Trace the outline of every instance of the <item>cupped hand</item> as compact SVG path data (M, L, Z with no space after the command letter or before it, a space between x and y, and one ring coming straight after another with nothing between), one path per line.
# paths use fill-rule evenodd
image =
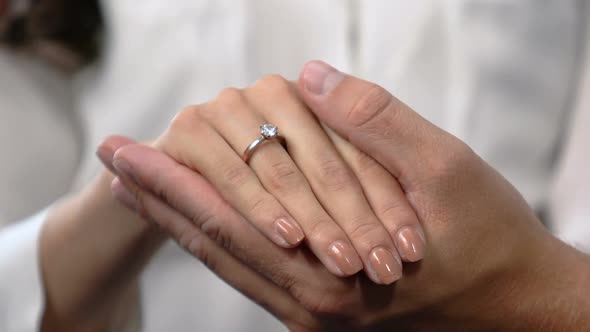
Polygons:
M305 247L295 248L281 248L262 234L230 205L205 178L154 148L139 144L128 144L128 138L114 136L107 139L101 146L101 158L112 171L120 177L112 182L112 193L125 205L165 231L183 248L201 261L226 282L266 309L285 324L292 331L354 331L357 324L352 317L363 317L368 321L375 321L374 317L383 316L392 295L382 291L382 287L392 287L379 285L360 274L347 278L338 277L332 273ZM123 173L113 167L113 161L123 160L129 168ZM383 304L382 308L374 304L364 308L365 300ZM348 326L349 318L352 325Z
M418 330L549 330L557 326L562 330L578 330L589 323L586 314L590 305L584 297L576 296L576 290L584 288L589 276L588 258L557 240L547 232L515 189L461 141L428 122L377 85L345 75L320 62L310 62L303 70L298 87L299 95L319 119L349 142L374 159L398 179L406 198L416 211L429 243L424 260L407 268L403 278L391 286L375 285L362 277L336 278L303 249L293 250L274 248L243 219L202 176L154 149L138 145L122 148L113 157L128 164L135 181L125 188L118 181L113 188L117 194L164 228L186 248L229 282L266 307L293 329L320 330L337 318L350 329L375 330L413 329ZM271 282L260 289L235 276L247 270L253 278L261 278ZM231 267L222 259L230 254L242 263ZM215 240L210 242L203 233Z

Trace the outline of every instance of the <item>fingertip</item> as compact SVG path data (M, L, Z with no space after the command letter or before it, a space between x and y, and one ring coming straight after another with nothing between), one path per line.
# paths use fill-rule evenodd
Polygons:
M384 247L378 247L373 249L369 256L367 268L367 275L376 283L384 285L389 285L395 282L401 278L403 274L403 267L400 259L396 253L389 249Z
M363 265L362 261L350 243L341 240L337 240L328 246L328 256L323 260L325 266L334 274L338 276L345 277L351 276L363 269Z
M405 226L400 229L395 236L395 243L402 260L409 262L416 262L421 260L424 258L426 249L426 243L424 233L420 225L415 225L411 226Z
M100 145L97 149L95 153L96 153L96 155L106 168L108 168L111 172L112 173L116 173L116 171L113 166L113 161L114 151L109 148L105 146Z
M285 248L293 248L298 246L304 240L305 236L300 226L294 221L289 218L279 218L275 223L275 237L274 242Z
M127 137L117 135L113 135L105 138L99 145L96 150L95 154L101 161L111 172L116 173L116 172L113 166L113 162L116 151L125 146L136 143L135 141Z
M346 76L335 68L324 62L319 60L313 60L306 63L303 68L300 75L300 85L307 94L313 96L322 96L330 94L339 84L344 78Z

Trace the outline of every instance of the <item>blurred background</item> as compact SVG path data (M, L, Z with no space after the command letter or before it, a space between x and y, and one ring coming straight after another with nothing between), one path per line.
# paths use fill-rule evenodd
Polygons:
M245 86L266 74L277 73L294 80L305 61L319 58L342 70L381 84L429 120L463 139L522 192L532 207L552 230L577 247L590 250L590 204L587 148L590 105L588 46L590 5L587 0L224 0L97 0L0 0L0 153L0 225L18 222L87 184L101 167L94 155L97 144L108 134L124 134L143 141L158 136L183 106L203 102L217 94L225 86ZM226 310L204 310L198 315L193 307L179 307L163 316L160 308L184 298L206 299L210 306L220 303L244 320L235 319L236 329L274 330L278 327L271 319L252 321L250 317L267 314L252 306L174 246L167 246L158 253L143 275L143 286L151 290L142 294L143 323L146 331L172 330L170 320L197 321L207 330L215 331L226 318ZM208 278L209 282L180 292L175 286L188 278Z

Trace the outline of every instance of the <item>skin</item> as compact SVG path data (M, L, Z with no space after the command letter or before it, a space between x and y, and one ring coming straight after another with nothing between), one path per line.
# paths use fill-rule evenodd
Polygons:
M363 268L375 283L390 284L401 277L401 261L398 249L407 261L419 261L423 256L424 238L418 220L396 181L386 170L343 140L333 141L298 98L295 86L280 76L267 76L243 91L230 88L223 91L209 103L186 108L175 117L169 128L155 143L157 147L188 167L203 174L225 199L259 230L279 246L292 248L305 238L307 245L331 272L339 276L353 275ZM276 124L287 141L289 154L280 144L270 142L257 149L247 164L239 157L254 137L260 123ZM401 245L400 234L401 229L413 236L401 236L404 240L413 240L415 250L407 250L403 247L396 248L395 242ZM288 230L297 233L286 236L278 231L276 220L294 223ZM126 165L119 160L114 167L123 172Z
M138 292L138 278L144 266L165 239L155 226L142 221L113 198L110 187L113 177L109 172L105 171L82 192L65 199L51 209L41 234L40 243L41 268L45 289L45 307L42 326L43 331L58 331L75 327L81 330L103 330L109 328L120 329L137 308ZM349 206L343 215L359 211L371 221L363 224L346 224L346 226L369 231L349 237L322 207L324 203L336 204L335 199L316 202L317 187L312 191L310 171L315 165L308 165L306 174L294 163L302 160L276 162L277 167L266 169L259 166L265 158L289 157L279 145L267 145L253 156L250 163L256 170L256 176L269 181L263 189L270 188L267 196L278 202L277 206L282 209L281 203L292 208L282 215L293 213L302 216L301 220L320 220L309 212L313 203L324 217L324 223L317 235L306 233L308 246L320 242L327 246L336 240L359 243L359 248L363 249L369 277L376 283L389 284L401 277L398 247L403 260L410 262L422 260L424 249L424 237L413 237L414 245L408 246L404 239L409 228L416 234L423 234L417 218L404 196L396 180L383 168L345 141L333 141L312 118L307 108L300 103L291 103L289 114L293 120L302 121L316 125L315 130L307 133L307 139L321 143L315 154L331 151L333 158L330 162L332 172L341 177L331 176L343 184L334 186L336 192L320 193L324 196L346 197ZM129 139L119 137L110 139L111 144L100 147L97 154L112 173L118 173L123 181L131 183L133 177L125 177L121 171L125 166L120 162L113 162L112 157L116 148L132 143ZM182 134L190 141L193 127L182 126L181 119L194 116L195 108L190 108L177 117L173 126L190 129L190 131L171 131L157 143L163 148L178 146ZM224 114L226 120L242 123L261 115L256 108L250 108L243 104L242 111ZM398 258L388 261L377 261L381 269L369 266L373 260L371 250L378 246L386 246ZM275 108L273 104L259 105L259 90L275 84L274 80L259 81L259 88L249 91L248 101L267 108ZM209 103L207 111L222 114L226 99L221 97ZM359 267L348 271L332 268L332 272L341 276L354 274L364 267L359 259ZM302 141L296 136L290 136L290 144L293 149L308 142ZM224 147L209 145L213 148L207 155L222 156ZM267 215L268 210L250 214L252 221L260 220ZM233 201L238 204L253 194L246 190ZM291 96L295 95L296 87L281 79ZM236 153L226 144L225 155ZM206 136L201 141L211 143L214 137ZM340 237L327 236L329 228ZM242 169L250 170L238 157ZM356 251L351 248L352 256L357 257ZM297 195L288 195L298 189ZM218 141L228 138L217 136ZM255 221L251 224L262 229ZM299 100L288 96L289 101ZM221 128L210 126L210 130Z
M590 258L565 244L546 231L517 191L461 141L429 123L377 85L345 75L320 62L311 62L305 66L298 84L299 95L318 118L343 138L377 161L398 179L407 198L417 213L429 243L424 260L407 268L403 278L391 286L375 285L360 274L343 280L330 273L305 249L287 250L276 247L228 204L204 177L155 149L139 145L118 145L109 140L103 144L115 150L114 160L124 160L134 181L115 181L112 188L117 197L165 229L185 248L228 282L265 307L293 331L381 331L410 329L420 331L493 331L576 331L590 329L590 301L584 291L590 278Z
M80 193L64 199L50 210L40 236L40 265L45 291L45 306L42 321L42 331L93 330L121 329L128 321L128 315L132 315L137 308L138 292L138 276L143 267L166 237L158 229L142 221L140 217L132 213L113 198L109 186L114 177L106 170L98 178ZM107 151L99 154L112 155L114 151Z

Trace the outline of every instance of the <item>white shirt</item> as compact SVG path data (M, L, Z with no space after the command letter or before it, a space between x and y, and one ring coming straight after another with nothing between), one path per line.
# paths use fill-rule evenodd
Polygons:
M103 5L108 28L106 51L100 63L71 82L74 88L52 92L53 99L46 96L48 87L64 80L44 69L31 73L11 55L0 54L0 83L13 88L0 99L0 124L13 130L0 144L4 156L20 156L0 163L11 170L0 175L0 215L11 221L42 208L68 190L83 187L101 166L94 156L94 149L107 134L125 134L140 140L156 137L183 106L205 101L226 86L245 86L267 73L280 73L293 80L307 59L322 59L342 69L381 84L429 119L463 139L518 187L535 209L545 209L559 165L563 164L555 192L561 193L552 202L554 228L569 241L589 245L588 206L588 179L577 176L582 164L588 166L588 154L580 152L589 138L582 124L569 128L573 114L589 125L588 111L577 107L585 93L581 88L583 61L583 15L572 0L537 1L533 0L362 1L190 0L160 1L104 0ZM278 331L282 327L269 315L215 277L196 260L169 243L156 255L142 276L142 331ZM30 291L19 298L0 319L1 331L31 331L33 315L25 315L20 328L4 329L3 317L40 307L41 295L35 252L39 221L27 220L21 226L2 229L0 252L7 246L24 255L0 256L0 269L34 277L22 280L22 289ZM0 275L0 292L16 292L15 281ZM41 77L54 77L54 81L35 87ZM38 138L33 142L14 140L31 136Z

